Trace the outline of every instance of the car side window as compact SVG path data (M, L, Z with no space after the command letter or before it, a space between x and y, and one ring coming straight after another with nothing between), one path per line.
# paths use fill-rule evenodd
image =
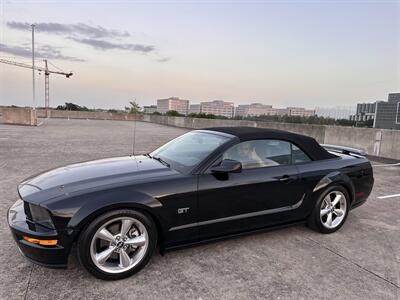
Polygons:
M229 159L236 160L242 163L242 169L260 168L281 165L291 164L291 143L279 140L253 140L251 141L245 141L233 146L224 153L222 159Z
M292 164L304 163L305 162L310 162L311 160L308 155L307 155L300 149L296 146L297 145L292 144Z

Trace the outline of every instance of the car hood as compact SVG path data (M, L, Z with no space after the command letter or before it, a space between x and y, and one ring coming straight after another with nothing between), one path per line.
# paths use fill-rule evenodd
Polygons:
M96 160L68 165L43 172L25 179L17 188L22 199L30 202L39 203L61 195L67 195L79 191L89 189L97 189L103 186L119 184L126 182L132 184L140 180L144 180L160 176L177 174L178 172L165 166L158 161L145 156L129 156L125 157L120 157Z

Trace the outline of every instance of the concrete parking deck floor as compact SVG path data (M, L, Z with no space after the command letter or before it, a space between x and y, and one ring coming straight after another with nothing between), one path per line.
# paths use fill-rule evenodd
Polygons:
M400 166L387 166L375 167L375 186L367 203L351 212L344 227L338 232L330 235L319 234L303 226L294 226L289 228L227 240L168 253L163 257L156 253L146 268L132 277L121 281L107 282L98 280L91 276L78 264L75 256L71 256L69 270L48 269L34 265L21 257L9 231L5 216L8 207L18 198L16 185L27 176L60 165L86 160L132 154L133 122L79 120L56 120L50 119L38 128L29 127L0 125L0 236L2 245L0 249L0 299L80 299L84 298L97 299L109 298L120 299L329 299L400 299L400 197L381 199L377 197L392 194L400 194ZM153 149L187 130L147 123L137 122L136 152L144 152Z

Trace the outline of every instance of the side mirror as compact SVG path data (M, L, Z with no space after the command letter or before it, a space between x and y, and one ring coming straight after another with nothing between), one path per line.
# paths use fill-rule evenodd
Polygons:
M242 169L242 165L239 161L228 159L224 159L218 166L214 166L211 168L211 172L214 173L220 173L218 174L225 173L240 173Z

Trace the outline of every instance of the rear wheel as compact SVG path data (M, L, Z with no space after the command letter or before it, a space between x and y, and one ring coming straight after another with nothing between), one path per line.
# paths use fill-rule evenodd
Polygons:
M91 273L100 279L111 280L126 278L137 272L145 266L149 260L155 248L157 239L157 233L155 225L151 218L137 211L131 210L117 210L103 214L97 218L87 226L80 236L78 243L78 257L83 266Z
M309 218L309 225L314 229L323 233L331 233L337 231L344 223L347 217L350 205L349 196L347 190L341 186L335 185L329 187L319 198L316 204L312 213Z

